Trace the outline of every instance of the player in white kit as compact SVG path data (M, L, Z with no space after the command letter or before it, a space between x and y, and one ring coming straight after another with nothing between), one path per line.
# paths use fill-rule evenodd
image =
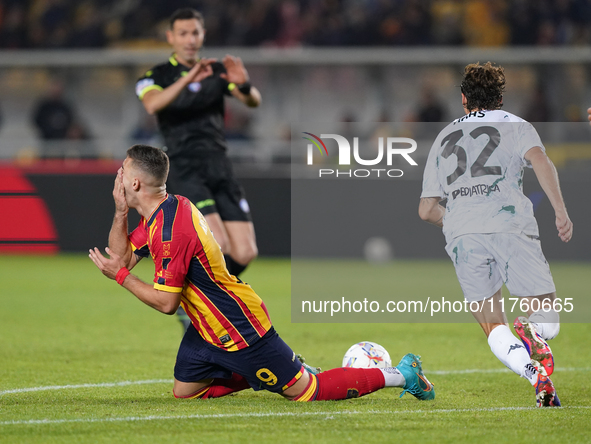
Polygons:
M446 250L453 262L465 299L479 302L479 309L472 313L485 332L492 351L500 361L535 387L537 407L561 405L549 376L555 368L552 353L546 341L555 337L560 330L559 313L549 308L557 295L550 270L541 249L537 224L531 202L522 192L523 167L532 167L555 212L558 235L564 243L570 240L573 228L561 194L556 169L545 153L545 149L534 127L523 119L501 110L505 81L503 68L487 63L466 65L461 86L462 102L466 115L450 123L437 137L431 149L425 168L419 213L422 219L442 228L447 242ZM501 288L504 283L512 295L528 299L527 307L537 309L528 311L528 317L518 317L513 325L523 344L511 333L501 302ZM445 207L439 203L447 198Z

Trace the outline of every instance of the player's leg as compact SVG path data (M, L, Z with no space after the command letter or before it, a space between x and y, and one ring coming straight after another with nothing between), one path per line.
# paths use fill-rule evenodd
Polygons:
M508 325L501 301L502 295L502 290L498 289L494 295L486 299L479 302L478 309L474 309L472 313L474 317L479 323L485 334L492 352L502 363L517 374L527 379L533 384L535 381L535 370L532 365L529 354L526 349L516 337L512 333Z
M337 368L319 373L315 375L307 372L293 385L281 393L287 399L297 401L340 400L360 397L386 387L400 387L404 389L401 396L408 391L414 396L421 400L429 400L434 399L435 395L434 387L423 374L419 357L412 354L406 354L397 366L384 369L376 368L372 369L360 368Z
M224 255L231 255L231 246L227 232L224 223L221 218L217 211L210 213L204 213L204 216L212 232Z
M454 263L458 279L466 300L473 302L479 302L479 307L471 312L478 322L486 335L492 353L505 365L518 375L526 379L535 387L538 405L541 398L543 404L549 405L544 399L546 393L550 393L554 389L546 375L541 373L531 359L527 350L511 331L508 325L501 300L502 296L501 292L503 281L507 282L507 276L514 262L508 263L511 256L511 243L515 240L503 235L464 235L452 240L445 248Z
M503 364L520 376L528 380L536 391L536 403L537 407L560 406L560 402L553 385L544 368L540 363L532 359L529 352L514 336L506 323L506 318L504 313L500 316L502 312L501 295L501 289L490 300L482 301L481 311L473 311L474 316L480 324L487 337L492 352Z
M532 360L540 363L549 377L554 372L554 358L550 347L546 341L555 338L559 332L560 328L559 316L557 312L552 309L552 303L555 299L555 292L544 295L531 297L523 297L527 302L529 308L527 311L528 316L520 316L516 318L513 325L516 332L527 349ZM540 308L544 306L545 303L546 309Z
M548 340L554 339L560 331L560 318L558 313L554 309L554 302L556 298L556 292L553 292L538 296L532 296L524 297L523 299L527 300L526 306L528 307L527 313L529 322L533 325L536 331L543 339Z
M554 362L551 350L546 341L556 336L560 330L559 314L554 310L555 288L549 266L541 249L540 240L522 235L506 235L510 240L507 245L499 252L499 256L506 254L501 260L505 263L507 287L513 296L518 296L523 299L518 307L526 308L527 316L519 316L514 323L515 330L530 354L531 358L543 366L548 376L552 374L554 367Z
M248 382L240 375L233 372L231 378L216 378L208 379L196 382L182 382L175 379L173 391L175 398L192 399L204 399L221 397L250 388Z
M220 218L223 222L223 226L227 241L227 250L222 249L225 255L227 268L232 275L239 276L253 259L258 255L255 232L250 213L250 209L243 190L233 174L229 160L225 159L221 163L219 174L220 179L215 188L215 199Z
M493 252L499 271L503 275L505 284L513 296L524 296L530 294L543 293L542 298L555 291L554 286L548 265L544 257L538 240L525 235L505 234L492 234L488 244L489 251ZM527 374L523 375L536 388L536 401L538 407L549 406L560 406L559 400L549 376L554 367L552 354L547 344L535 331L534 327L526 318L522 316L523 324L519 324L525 329L516 328L532 365L537 370L530 378ZM544 348L543 353L535 353L537 344ZM535 342L524 341L524 336L535 338ZM519 348L519 355L523 355L523 351ZM528 298L528 302L532 302L534 298ZM539 308L534 303L534 309ZM510 340L514 340L512 334Z
M251 221L225 221L224 223L229 241L231 254L232 268L239 274L258 254L254 226Z
M203 399L219 397L250 388L246 379L239 374L221 366L213 363L212 353L194 327L190 327L186 332L180 345L174 370L174 384L173 393L176 398L195 399Z

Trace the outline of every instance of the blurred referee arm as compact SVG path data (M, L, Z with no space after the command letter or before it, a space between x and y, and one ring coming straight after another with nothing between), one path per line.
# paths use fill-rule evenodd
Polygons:
M555 212L555 221L558 235L563 242L567 242L571 239L573 232L573 224L568 215L560 188L558 174L554 165L542 149L536 146L528 150L524 157L532 166L540 185L547 196Z
M152 115L167 107L175 100L187 85L194 82L199 82L214 73L210 65L216 60L203 58L193 66L186 76L182 76L174 83L162 90L150 90L142 97L142 102L147 112Z
M439 197L425 197L420 199L418 214L422 220L437 226L439 227L443 227L443 223L442 221L445 214L445 208L440 204L441 198Z
M250 85L248 73L244 66L242 61L239 57L235 57L227 54L222 61L223 64L227 72L219 75L230 83L228 88L231 94L240 101L249 107L258 107L262 101L261 95L257 88Z

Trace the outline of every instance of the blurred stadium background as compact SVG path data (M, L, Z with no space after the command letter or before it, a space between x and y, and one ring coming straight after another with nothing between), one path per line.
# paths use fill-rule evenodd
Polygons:
M203 56L220 57L227 53L240 56L264 98L262 107L250 111L228 99L226 122L230 153L251 203L261 254L287 256L291 253L290 181L299 170L290 168L291 125L295 122L341 122L345 131L349 123L360 122L377 131L379 123L446 122L462 115L457 86L464 64L489 60L505 66L508 81L504 108L536 123L561 174L565 196L574 222L590 220L589 210L577 200L590 185L591 139L585 111L591 104L591 0L261 0L257 1L163 0L1 0L0 9L0 197L10 218L1 218L0 252L31 252L82 251L90 246L105 244L112 215L111 191L112 177L130 145L140 142L161 145L154 119L147 115L134 93L135 80L149 68L170 56L164 37L169 15L178 7L193 6L204 14L207 32ZM419 222L416 213L421 175L418 171L399 180L396 187L379 191L363 205L376 204L376 227L368 227L367 238L382 236L392 244L395 257L443 257L443 238L437 230ZM588 234L577 230L575 241L565 249L554 239L551 209L542 203L540 225L550 240L544 245L549 258L590 260L591 242ZM342 241L323 242L323 232L317 231L316 250L299 252L305 256L362 256L365 239L360 239L353 250L338 249ZM314 209L325 227L335 227L342 221L332 214L319 214L321 207ZM429 147L426 142L416 154L424 159ZM413 237L396 236L413 226ZM399 206L396 212L382 203L390 201Z

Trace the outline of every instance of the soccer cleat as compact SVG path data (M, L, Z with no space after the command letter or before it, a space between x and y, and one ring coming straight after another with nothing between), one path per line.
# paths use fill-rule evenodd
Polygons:
M420 400L431 400L435 398L435 392L433 384L429 382L423 373L421 365L420 356L409 353L403 357L396 367L402 374L404 377L406 382L403 387L403 391L400 396L401 397L407 392L411 393L415 397Z
M538 375L538 380L535 386L536 392L536 403L537 407L560 407L561 405L560 401L557 395L554 387L552 382L548 376L543 374L544 372L544 368L539 368Z
M514 324L514 328L527 350L532 360L540 363L543 367L547 376L549 376L553 373L554 367L554 359L550 348L546 341L538 334L533 326L526 317L520 316L515 319Z
M302 365L308 372L309 373L316 375L320 373L322 371L320 367L313 367L305 363L305 359L301 354L297 354L296 357Z

